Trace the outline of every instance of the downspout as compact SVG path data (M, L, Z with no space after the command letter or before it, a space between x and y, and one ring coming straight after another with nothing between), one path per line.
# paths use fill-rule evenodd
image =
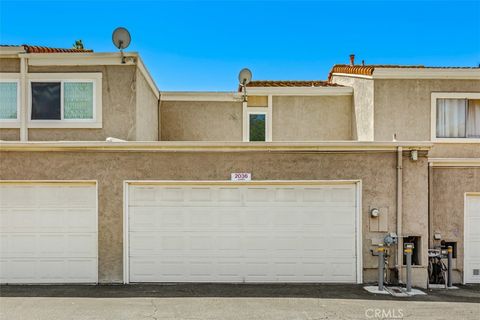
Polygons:
M159 92L159 96L157 106L157 141L161 141L162 140L161 135L161 95Z
M428 198L429 202L428 211L428 238L429 248L433 248L433 222L434 224L433 217L433 168L432 163L429 163L428 170Z
M398 279L401 283L401 266L403 263L403 242L402 229L403 205L403 152L403 148L398 146L397 153L397 193L396 197L397 201L397 206L396 210L397 216L396 218L397 222L396 234L397 232L397 246L395 264L395 268L398 273Z
M27 129L28 121L27 94L28 90L27 85L28 61L28 59L22 54L20 54L20 88L21 92L20 97L20 141L28 141L28 127Z

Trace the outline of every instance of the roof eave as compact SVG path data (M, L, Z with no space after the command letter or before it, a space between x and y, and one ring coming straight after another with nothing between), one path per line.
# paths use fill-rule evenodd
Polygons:
M247 87L247 95L264 95L287 96L294 96L298 95L305 96L319 96L323 95L327 96L338 95L353 95L353 88L349 87L339 86L324 86L320 87Z
M9 57L14 58L18 58L18 55L26 52L24 47L22 46L0 46L0 56L3 58Z

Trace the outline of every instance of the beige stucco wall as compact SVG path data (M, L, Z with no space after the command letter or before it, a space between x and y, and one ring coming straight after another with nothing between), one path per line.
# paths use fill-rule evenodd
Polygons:
M464 244L464 197L466 192L480 192L480 168L476 167L468 168L439 168L433 167L433 174L432 207L432 218L433 232L439 232L444 240L448 242L452 241L457 242L457 259L455 259L454 264L456 271L454 280L457 282L462 282L463 262L464 252L463 248ZM437 246L439 241L434 241Z
M397 140L406 141L429 141L431 137L430 121L431 117L431 92L480 92L480 80L466 80L444 79L435 80L425 79L413 80L415 79L403 79L399 80L389 79L377 79L374 81L375 105L374 111L375 129L374 127L375 140L382 141L392 141L393 134L397 133Z
M182 141L242 141L242 106L241 102L223 102L201 101L162 101L160 109L161 127L161 140Z
M102 110L103 124L101 129L77 129L61 128L29 129L28 138L32 141L60 140L73 141L77 140L88 141L104 141L108 136L126 140L158 140L158 101L154 95L152 90L136 66L130 65L123 66L29 66L29 73L39 73L102 72ZM0 138L6 140L18 140L19 136L9 129L0 129ZM10 61L7 65L15 65ZM0 67L4 67L4 62ZM2 61L8 59L0 59Z
M7 129L0 129L0 140L11 141L16 141L20 140L20 130L15 128L11 128Z
M13 73L19 73L20 71L20 59L16 58L0 58L0 72Z
M272 104L272 141L311 141L334 140L352 140L352 96L320 96L316 97L302 96L274 96Z
M29 66L29 72L36 73L61 72L101 72L103 77L102 80L102 107L103 127L99 129L29 129L29 140L34 141L59 140L73 141L77 140L88 141L102 141L109 137L113 137L126 140L135 140L135 89L136 85L135 66L71 66L39 67Z
M352 123L352 137L354 140L367 141L372 141L374 138L374 92L374 85L373 80L368 79L340 76L332 76L332 82L347 86L352 87L354 91L353 98Z
M480 143L435 143L429 155L432 158L480 158Z
M231 172L251 172L254 180L362 180L362 217L364 282L372 282L376 280L377 258L371 255L370 250L377 239L383 239L385 232L369 232L369 209L373 207L383 207L388 209L388 223L390 232L395 231L396 177L396 156L395 152L377 153L353 153L290 154L262 152L251 153L233 152L205 153L115 152L4 152L0 153L0 179L39 180L98 180L99 200L99 278L101 282L122 282L123 200L123 180L229 180ZM406 163L404 170L405 177L404 188L411 191L405 193L404 202L408 217L414 216L414 221L403 221L408 226L410 222L413 229L425 238L427 230L415 225L416 221L424 222L422 217L427 216L425 200L427 189L423 189L426 183L423 172L427 170L425 158L422 157L417 163ZM409 210L416 204L415 210ZM393 266L392 259L389 266Z
M157 141L159 137L159 100L143 75L137 67L136 72L136 113L135 128L136 126L135 140L140 141Z

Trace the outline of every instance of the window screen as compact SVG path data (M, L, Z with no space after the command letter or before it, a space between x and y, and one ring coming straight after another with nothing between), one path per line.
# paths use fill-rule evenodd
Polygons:
M64 82L64 119L93 119L93 83L89 82Z
M61 120L61 82L32 82L31 86L32 90L32 109L31 120Z
M266 121L266 115L264 114L250 114L249 117L249 133L250 141L265 141Z
M0 119L17 119L17 90L18 90L16 82L0 82Z

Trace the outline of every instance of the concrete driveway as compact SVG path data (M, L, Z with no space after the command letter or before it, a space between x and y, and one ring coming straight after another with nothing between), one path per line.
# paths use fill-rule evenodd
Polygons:
M477 319L480 312L480 286L463 287L459 290L437 291L430 292L427 296L419 296L399 299L388 296L376 296L364 292L361 286L349 285L176 285L172 286L151 285L131 286L0 286L0 320L28 319L50 320L63 319L201 319L380 319Z

